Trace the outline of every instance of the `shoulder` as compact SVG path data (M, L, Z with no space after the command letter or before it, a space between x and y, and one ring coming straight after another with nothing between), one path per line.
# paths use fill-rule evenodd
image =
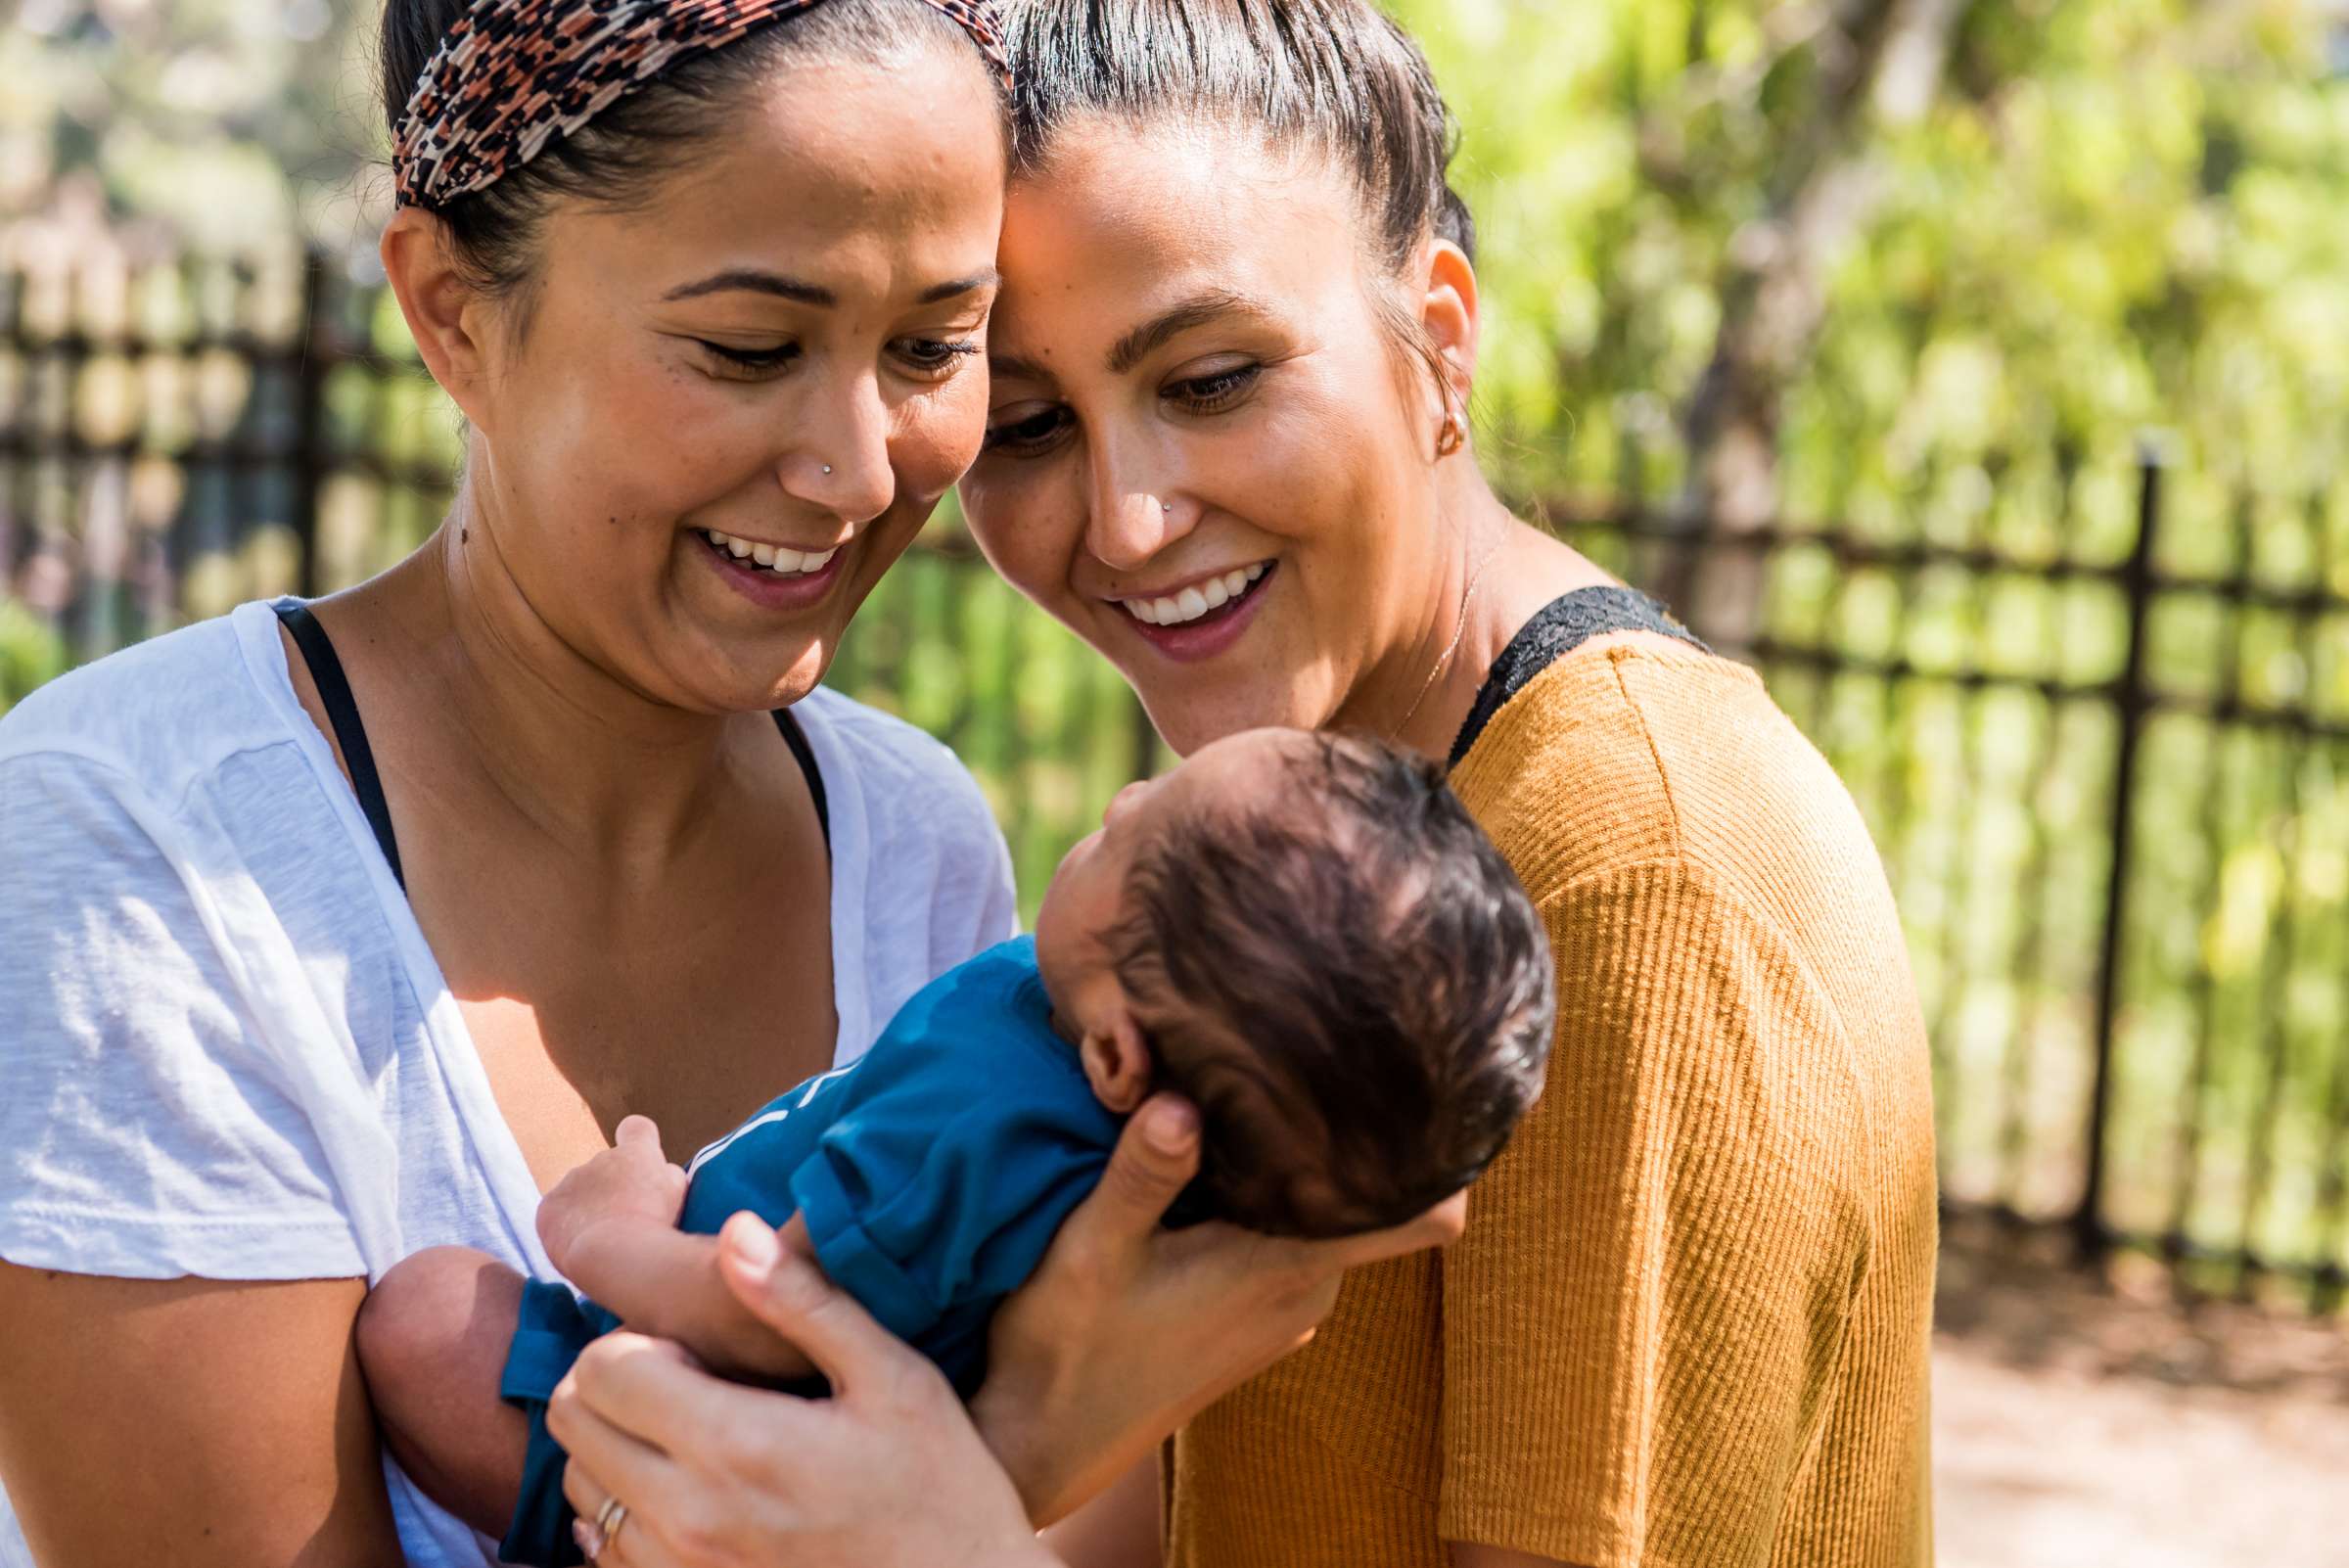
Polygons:
M1009 850L980 785L947 748L910 724L821 688L795 707L808 737L831 805L836 879L850 890L872 1004L856 1038L863 1040L924 983L1012 933L1018 921Z
M0 724L0 899L12 926L0 948L0 1015L9 1018L9 1048L0 1072L0 1250L20 1265L123 1276L308 1279L365 1273L359 1236L390 1237L391 1183L340 1181L382 1153L375 1071L397 1046L387 1026L359 1047L360 1031L391 1016L385 927L354 855L338 852L335 818L295 739L296 705L274 714L248 657L279 657L266 608L260 624L209 622L120 653L44 687ZM362 1142L330 1150L324 1126Z
M836 1077L834 1140L904 1146L908 1161L963 1163L1002 1179L996 1157L1010 1151L1057 1148L1103 1152L1116 1141L1118 1120L1095 1099L1074 1047L1055 1034L1031 937L1001 943L953 967L922 989L898 1013L869 1053Z
M35 691L0 719L0 770L44 759L51 771L115 782L165 802L176 800L196 781L219 768L232 756L291 740L287 707L272 703L255 667L256 654L282 659L275 644L274 622L265 606L251 604L229 617L204 622L130 647L67 674Z
M995 945L951 967L924 986L898 1011L871 1054L882 1061L862 1063L875 1083L903 1076L987 1077L1035 1066L1029 1058L1072 1057L1052 1033L1049 1001L1042 988L1032 936L1021 936Z
M944 1023L932 1025L933 1033L950 1033L969 1020L990 1021L997 1030L1021 1033L1031 1038L1053 1040L1050 1000L1043 987L1034 935L1022 935L997 943L948 970L923 992L915 1004Z
M976 784L951 751L918 726L827 688L818 687L791 710L814 738L819 739L852 761L867 787L915 785L948 790L960 788L976 793Z
M1509 860L1538 902L1581 878L1621 866L1673 856L1680 849L1671 792L1641 709L1622 674L1623 644L1591 643L1561 658L1524 684L1494 715L1451 774L1452 785Z
M828 790L853 789L864 804L871 822L884 839L907 833L948 841L1000 842L992 813L975 778L947 747L912 724L825 688L817 688L792 710L809 733Z
M1906 1050L1920 1032L1901 923L1880 858L1858 807L1830 766L1742 665L1694 651L1619 643L1575 654L1543 673L1502 710L1454 775L1459 791L1548 917L1559 955L1561 996L1633 963L1663 962L1682 984L1705 965L1782 962L1805 978L1800 988L1854 1029Z
M1778 870L1791 861L1880 883L1881 868L1857 807L1827 762L1775 704L1753 669L1707 652L1642 643L1596 643L1545 669L1501 710L1453 774L1454 785L1540 901L1579 880L1640 865L1690 864L1708 870L1707 885L1736 891L1777 914Z
M858 1063L859 1098L926 1105L925 1119L938 1138L1000 1135L981 1130L1007 1118L1058 1136L1073 1124L1089 1143L1110 1119L1093 1096L1075 1048L1054 1030L1050 1000L1042 986L1032 936L1002 942L952 967L919 991L898 1013L866 1058Z
M1812 1139L1836 1152L1835 1172L1899 1164L1909 1192L1915 1150L1931 1146L1929 1058L1902 926L1873 842L1849 792L1749 669L1699 652L1617 643L1571 656L1531 683L1498 716L1459 769L1459 788L1543 910L1558 966L1559 1027L1547 1096L1571 1104L1651 1104L1692 1094L1711 1103L1752 1102L1725 1125L1745 1130L1705 1140L1709 1158L1742 1160L1778 1137L1773 1156L1796 1161Z

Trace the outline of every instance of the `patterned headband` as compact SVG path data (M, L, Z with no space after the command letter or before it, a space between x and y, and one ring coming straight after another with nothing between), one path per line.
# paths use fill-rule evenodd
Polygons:
M476 0L450 28L408 102L393 148L398 206L437 209L532 161L555 137L572 135L618 99L645 84L681 57L727 47L760 24L811 8L821 0ZM992 0L923 0L963 27L1005 82L1011 75Z

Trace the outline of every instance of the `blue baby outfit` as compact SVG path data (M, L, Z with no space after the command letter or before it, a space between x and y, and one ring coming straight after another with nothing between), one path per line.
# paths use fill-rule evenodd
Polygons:
M883 1325L934 1360L967 1399L985 1378L988 1324L996 1306L1033 1272L1064 1219L1099 1181L1122 1125L1091 1093L1076 1050L1055 1034L1031 937L999 945L942 976L908 1001L862 1059L792 1089L695 1159L678 1228L713 1234L735 1213L750 1209L772 1226L804 1214L816 1256L830 1278L857 1299ZM567 1456L545 1430L546 1401L586 1344L621 1325L613 1314L557 1284L529 1283L499 1392L531 1417L523 1494L501 1555L509 1562L553 1565L581 1563L561 1483Z

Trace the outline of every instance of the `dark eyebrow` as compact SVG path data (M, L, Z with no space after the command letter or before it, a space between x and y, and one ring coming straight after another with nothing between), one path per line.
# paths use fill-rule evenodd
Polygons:
M1126 374L1148 353L1183 332L1226 316L1237 315L1267 319L1273 314L1267 306L1253 298L1220 289L1185 300L1124 336L1110 352L1108 366L1113 374Z
M999 271L991 267L965 279L942 283L925 290L919 298L919 303L926 304L943 302L964 295L999 285L1001 278Z
M718 293L741 291L760 293L810 305L829 308L838 304L837 296L827 289L774 273L754 269L731 269L675 289L664 296L665 301L675 301Z
M671 302L719 293L740 291L760 293L814 306L830 308L838 304L838 297L829 289L760 269L731 269L670 291L663 299ZM979 274L935 285L921 293L919 304L939 303L999 283L1000 274L991 267Z
M990 353L990 374L996 379L1022 379L1049 385L1055 383L1055 378L1039 364L1027 359Z

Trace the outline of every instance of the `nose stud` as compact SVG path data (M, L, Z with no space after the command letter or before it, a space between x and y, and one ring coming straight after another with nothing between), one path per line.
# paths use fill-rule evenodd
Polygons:
M1162 511L1168 515L1172 515L1173 507L1171 503L1162 503Z
M824 465L821 472L826 476L831 476L834 472L832 465Z

